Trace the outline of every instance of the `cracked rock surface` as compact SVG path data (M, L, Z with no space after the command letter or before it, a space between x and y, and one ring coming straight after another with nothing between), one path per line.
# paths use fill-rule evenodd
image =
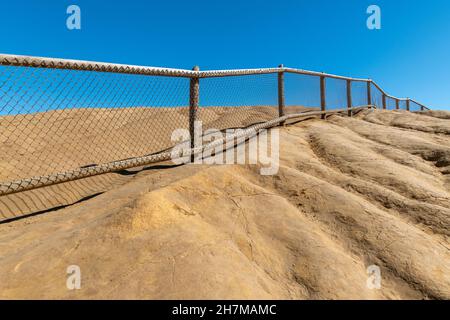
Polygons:
M311 119L280 128L280 166L277 175L261 176L258 165L191 165L144 171L98 196L65 208L0 225L0 298L54 298L77 299L85 298L188 299L450 299L450 117L446 112L417 114L391 111L361 112L353 118L331 116L327 120ZM66 290L67 268L71 264L81 268L81 290ZM381 289L370 289L367 285L368 278L367 267L377 265L381 272Z

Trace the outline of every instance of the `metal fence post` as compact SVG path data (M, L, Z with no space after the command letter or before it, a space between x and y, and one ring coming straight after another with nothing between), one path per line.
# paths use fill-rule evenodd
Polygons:
M372 105L372 101L371 88L371 80L367 81L367 103L368 105Z
M352 82L349 78L346 82L347 96L347 102L348 116L351 117L352 115L352 110L351 112L352 104L352 87L351 89Z
M199 77L191 77L190 80L190 88L189 111L189 129L191 142L190 144L191 148L195 148L195 122L197 119L197 113L199 105ZM198 71L200 70L198 66L194 66L193 71ZM191 162L194 163L194 156L192 153L191 158Z
M386 99L386 95L384 94L383 93L382 99L383 109L385 110L387 107Z
M284 80L284 72L282 71L278 73L278 101L279 117L283 117L285 114L285 99ZM283 64L282 64L278 66L280 67L278 68L284 68ZM280 125L284 125L285 122L281 122Z
M321 111L325 112L326 110L326 81L325 76L320 76L320 86L321 104ZM323 114L321 115L321 119L325 119L327 115Z
M399 110L399 99L396 99L396 110Z
M407 98L406 103L406 110L409 111L410 111L410 100L411 99Z

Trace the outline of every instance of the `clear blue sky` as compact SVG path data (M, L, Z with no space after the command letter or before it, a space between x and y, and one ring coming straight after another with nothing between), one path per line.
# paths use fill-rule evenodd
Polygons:
M70 1L54 0L17 1L3 2L0 12L1 35L0 52L5 53L44 56L182 68L190 68L197 63L202 69L264 67L272 67L282 63L287 66L365 78L372 78L391 94L401 97L409 96L434 108L450 109L450 0L375 0L371 1L357 0L326 1L282 0L265 1L245 0L147 0L108 1L100 0L76 0ZM366 8L371 4L380 5L382 12L382 30L372 32L366 28ZM82 16L82 30L70 31L66 28L66 7L71 4L80 5Z

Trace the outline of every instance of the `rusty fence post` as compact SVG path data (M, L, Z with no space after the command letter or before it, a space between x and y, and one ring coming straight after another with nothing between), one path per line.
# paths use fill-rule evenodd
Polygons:
M283 117L285 114L285 98L284 79L284 72L282 71L278 73L278 105L279 117ZM281 64L280 66L279 64L279 68L284 68L283 64ZM280 123L280 125L284 125L285 123L284 121Z
M347 96L347 102L348 116L351 117L352 115L352 109L351 111L352 105L352 90L351 85L352 87L352 82L349 78L346 82Z
M396 99L396 110L399 110L400 106L399 105L399 99Z
M410 100L411 99L407 98L406 103L406 110L409 111L410 111Z
M191 142L190 144L191 148L195 148L195 123L197 119L197 114L199 106L199 77L191 77L190 80L190 88L189 111L189 126L190 138ZM198 71L200 70L198 66L193 67L193 71ZM191 162L194 163L194 156L192 153L191 158Z
M372 101L371 88L371 80L367 81L367 103L368 105L372 105Z
M325 112L326 110L326 80L325 76L320 76L320 87L321 105L321 111ZM323 114L321 115L321 119L325 119L327 115Z
M387 110L386 96L384 93L382 97L382 103L384 111L386 108Z

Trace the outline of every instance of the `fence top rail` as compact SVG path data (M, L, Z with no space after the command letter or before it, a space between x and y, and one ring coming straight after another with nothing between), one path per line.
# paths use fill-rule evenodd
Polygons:
M429 108L413 99L409 99L410 101L422 107L427 110L431 110Z
M409 100L429 110L426 106L414 100L407 98L398 98L388 94L376 83L370 79L354 78L319 72L285 67L271 68L245 69L218 70L200 71L196 71L183 69L141 66L78 60L41 57L6 54L0 54L0 65L5 66L16 66L42 68L91 71L131 74L161 76L195 78L205 78L252 75L265 74L270 74L283 72L344 80L348 80L358 82L370 82L386 96L386 97L403 101Z
M343 80L348 80L360 82L368 82L372 80L368 79L356 78L342 76L320 72L318 72L300 69L284 67L280 67L276 68L269 68L247 69L216 70L202 71L199 72L198 76L202 78L217 77L237 76L242 75L270 74L283 72L299 74L314 76L322 76L327 78L331 78Z
M383 94L388 98L396 99L398 100L405 101L409 99L407 98L398 98L394 96L390 95L379 86L375 81L371 80L371 83Z
M387 98L389 98L394 100L403 101L407 101L411 99L407 98L398 98L394 96L387 94L385 94Z
M17 66L43 68L76 70L105 72L118 73L149 75L161 76L182 77L196 77L196 72L194 71L181 69L165 68L143 66L108 63L89 61L65 59L61 59L40 57L15 55L4 54L0 54L0 65L7 66Z
M284 72L299 74L315 76L323 76L327 78L331 78L341 80L349 80L359 82L370 82L371 80L369 79L357 78L342 76L327 73L312 71L300 69L290 68L282 68Z

